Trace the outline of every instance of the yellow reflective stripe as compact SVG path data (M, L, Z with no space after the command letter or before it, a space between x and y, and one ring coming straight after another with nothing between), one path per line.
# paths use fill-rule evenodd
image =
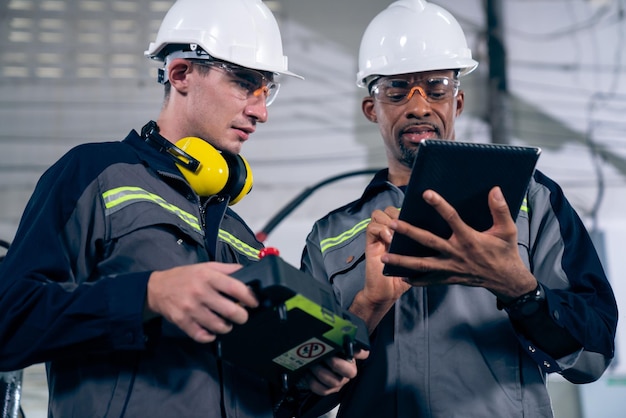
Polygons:
M367 227L371 220L371 218L368 218L361 221L352 228L346 231L335 237L326 238L320 242L320 248L322 253L323 253L330 248L340 244L347 240L349 240Z
M346 231L335 237L326 238L320 242L320 247L322 254L330 248L336 246L353 237L367 227L371 220L371 218L367 218L357 224L351 229ZM528 212L527 199L528 198L524 198L522 204L520 208L521 211Z
M525 197L523 200L522 204L520 208L520 210L524 212L528 212L529 211L527 198Z
M258 254L259 250L251 246L240 240L231 234L221 229L220 229L218 235L221 240L231 245L234 249L250 259L254 260L258 260L259 258Z
M108 215L130 204L140 201L147 201L155 203L179 217L183 221L199 232L203 233L201 225L197 217L169 203L161 197L138 187L124 186L126 187L120 187L107 191L102 194L105 203L106 213Z

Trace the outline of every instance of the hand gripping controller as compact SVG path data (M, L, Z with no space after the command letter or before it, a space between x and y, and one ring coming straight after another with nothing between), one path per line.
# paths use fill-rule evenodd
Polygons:
M254 290L261 305L249 311L250 315L247 323L234 326L232 331L219 337L216 343L218 356L229 363L245 368L286 390L311 366L329 356L336 355L351 358L357 348L369 349L369 340L364 321L342 308L336 303L331 285L316 279L292 266L279 257L277 250L268 248L261 251L260 261L239 270L232 275L246 283Z

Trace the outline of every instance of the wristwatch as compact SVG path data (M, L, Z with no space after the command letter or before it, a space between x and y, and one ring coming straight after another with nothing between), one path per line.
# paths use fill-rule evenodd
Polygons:
M536 289L521 296L506 304L498 300L497 303L498 309L504 309L509 315L510 319L521 319L530 317L540 309L545 303L546 299L543 287L538 282Z

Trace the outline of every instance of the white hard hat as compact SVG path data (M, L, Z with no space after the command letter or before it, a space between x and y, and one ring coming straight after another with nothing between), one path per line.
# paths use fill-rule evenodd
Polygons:
M288 70L288 59L283 54L282 40L277 22L269 8L260 0L177 0L169 10L162 22L155 41L150 44L144 55L155 60L167 62L166 57L172 52L179 52L184 49L194 52L205 52L212 57L248 68L303 78ZM183 56L190 58L195 56L191 53Z
M441 7L423 0L399 0L391 4L377 15L369 24L362 38L359 53L357 83L358 87L365 87L372 76L401 74L448 69L459 69L459 75L468 74L477 67L478 62L472 59L471 51L468 47L462 28L454 17L447 11Z

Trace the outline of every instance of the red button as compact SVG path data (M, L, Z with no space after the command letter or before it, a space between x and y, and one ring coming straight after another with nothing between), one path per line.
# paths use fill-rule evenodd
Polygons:
M279 256L280 254L279 250L277 248L273 247L267 247L262 249L261 249L258 254L260 259L268 255L270 255Z

